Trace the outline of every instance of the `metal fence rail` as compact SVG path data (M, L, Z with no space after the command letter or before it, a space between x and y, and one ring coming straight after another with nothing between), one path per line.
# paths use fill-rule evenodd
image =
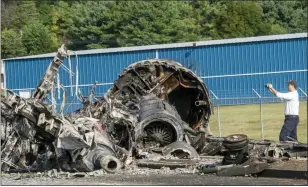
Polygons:
M229 97L223 98L219 98L211 89L210 92L212 96L212 100L216 109L217 115L217 119L219 135L221 137L222 132L221 131L221 121L220 106L234 105L249 104L259 104L259 112L260 120L259 118L260 123L261 139L264 140L264 136L263 109L263 104L266 103L279 103L283 102L282 100L274 96L267 96L262 97L260 93L259 93L254 89L252 89L252 93L254 93L256 97L233 97L227 98ZM305 92L300 88L298 88L299 96L299 100L302 101L307 101L307 93Z

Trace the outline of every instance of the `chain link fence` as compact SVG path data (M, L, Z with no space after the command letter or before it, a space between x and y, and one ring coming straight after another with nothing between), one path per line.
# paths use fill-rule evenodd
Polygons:
M239 90L231 92L224 90L220 90L216 91L210 90L212 100L214 107L214 114L211 118L210 123L212 131L216 132L220 137L230 134L242 133L247 134L252 134L253 138L262 139L262 140L274 137L280 132L276 130L282 126L284 117L284 105L283 101L275 96L266 89L259 90L251 89L251 91L247 90ZM307 94L303 89L299 88L298 89L300 104L300 119L302 116L302 122L307 124L307 108L306 104L307 100ZM241 95L241 97L228 97L229 95L233 96L237 95ZM271 134L275 132L275 136ZM277 90L283 90L282 88Z

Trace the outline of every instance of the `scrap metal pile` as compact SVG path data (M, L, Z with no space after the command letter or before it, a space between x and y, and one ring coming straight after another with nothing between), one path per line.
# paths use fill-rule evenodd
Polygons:
M209 127L209 119L213 111L211 100L207 88L201 79L190 70L171 60L153 59L137 62L124 69L107 93L94 103L80 95L80 99L84 102L83 108L68 114L56 113L53 105L46 103L46 98L54 86L54 78L63 62L63 58L67 56L67 50L63 45L57 53L37 87L31 98L23 98L7 89L1 99L1 170L6 172L23 171L43 171L53 169L72 172L79 171L87 172L101 169L113 173L133 163L141 167L159 168L164 167L176 168L191 165L195 166L203 173L229 170L234 173L245 164L251 166L251 173L258 172L267 166L267 163L295 156L302 156L307 157L307 144L284 142L277 143L268 141L260 141L250 140L244 135L232 135L225 138L218 138L213 136ZM222 166L202 165L202 156L224 155ZM243 175L243 170L240 170L239 175Z

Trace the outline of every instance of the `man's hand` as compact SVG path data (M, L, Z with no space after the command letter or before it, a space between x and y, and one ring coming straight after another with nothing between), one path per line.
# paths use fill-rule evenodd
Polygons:
M267 83L266 85L270 92L274 94L275 95L277 95L278 91L274 89L271 83Z
M273 88L272 84L268 83L266 84L268 85L266 85L268 89L272 89Z

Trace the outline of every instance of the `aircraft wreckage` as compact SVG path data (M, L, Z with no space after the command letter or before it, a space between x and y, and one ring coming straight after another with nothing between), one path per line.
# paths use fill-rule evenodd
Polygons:
M213 137L209 127L209 119L213 111L213 107L207 87L197 75L177 62L171 60L155 59L145 60L132 64L121 72L111 88L106 94L94 103L80 95L83 105L81 109L68 114L56 113L52 106L44 101L54 85L54 78L68 53L63 44L57 53L37 87L31 98L23 98L9 90L5 90L1 97L1 167L3 172L24 171L43 171L53 169L72 172L78 171L87 172L100 169L113 173L134 162L140 167L150 167L154 168L167 167L174 168L192 165L205 173L213 172L242 175L249 173L256 173L267 167L268 163L296 156L307 157L307 145L296 142L278 142L250 140L246 135L239 134L226 137ZM200 158L205 155L220 155L224 158L220 166L201 165ZM150 155L155 155L160 159L152 160ZM166 156L171 156L167 160Z

